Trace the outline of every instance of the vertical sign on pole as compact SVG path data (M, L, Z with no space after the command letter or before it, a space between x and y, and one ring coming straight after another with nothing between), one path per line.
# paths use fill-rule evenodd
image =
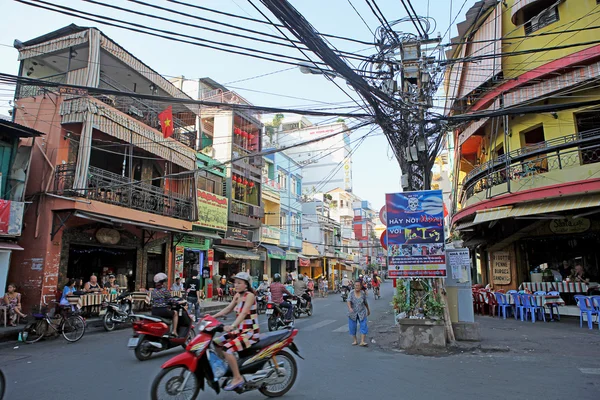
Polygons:
M446 278L446 272L443 199L441 190L431 190L429 191L420 191L386 194L387 239L389 275L393 278Z
M207 252L207 262L209 270L209 279L207 279L207 284L206 295L208 299L211 299L213 294L213 282L212 278L214 275L213 267L214 261L214 249L209 249Z

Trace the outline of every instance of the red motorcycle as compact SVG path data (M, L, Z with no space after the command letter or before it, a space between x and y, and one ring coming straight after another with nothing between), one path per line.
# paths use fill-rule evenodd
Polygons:
M147 360L155 353L170 349L174 347L181 346L185 349L187 345L196 335L195 328L186 308L187 302L181 299L174 299L172 303L172 310L179 313L178 328L178 337L170 336L172 320L155 316L139 315L133 315L137 319L133 324L133 337L129 339L128 347L134 350L136 358L141 361Z
M174 357L161 366L162 370L154 380L151 389L152 400L175 398L180 399L195 399L200 390L205 388L205 382L218 394L232 377L232 372L214 350L213 337L223 331L223 324L211 316L205 316L198 325L199 335L188 344L185 352ZM297 365L293 356L283 349L288 348L302 359L293 339L299 331L294 329L260 334L260 341L238 354L238 364L245 381L243 385L234 391L239 394L256 389L267 397L280 397L291 389L297 377Z

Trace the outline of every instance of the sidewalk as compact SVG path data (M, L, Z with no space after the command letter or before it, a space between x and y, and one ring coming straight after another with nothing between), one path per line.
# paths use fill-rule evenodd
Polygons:
M436 356L459 354L468 352L483 353L504 352L522 355L528 355L541 354L559 359L563 356L580 356L600 358L600 330L595 322L592 330L588 329L585 321L583 329L579 327L579 317L562 316L560 321L550 322L536 321L536 322L516 320L512 317L505 320L497 317L481 316L476 316L474 321L480 325L481 341L477 342L458 342L453 346L446 349L409 353ZM394 325L392 309L372 314L369 320L369 340L374 339L373 345L383 351L401 351L398 346L399 333L398 327Z
M25 325L21 323L16 327L8 327L0 326L0 342L13 341L17 341L19 332L24 329ZM86 318L87 327L86 325L86 334L93 332L97 332L104 331L102 320L103 316L98 317ZM229 303L214 301L203 302L202 313L212 313L217 312L226 307ZM149 312L146 311L137 313L144 315L149 315Z

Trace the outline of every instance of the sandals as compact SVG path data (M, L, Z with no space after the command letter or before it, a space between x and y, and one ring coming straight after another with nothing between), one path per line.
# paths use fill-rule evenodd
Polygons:
M368 347L368 343L360 343L359 346L364 347Z
M223 390L226 391L233 391L239 388L244 385L245 381L243 380L238 383L234 385L230 384L224 387Z

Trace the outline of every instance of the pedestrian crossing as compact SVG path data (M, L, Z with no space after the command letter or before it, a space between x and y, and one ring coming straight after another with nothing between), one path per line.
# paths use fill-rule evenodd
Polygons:
M295 328L298 328L300 332L310 332L318 330L324 328L330 328L332 324L338 323L342 322L340 320L328 319L316 322L309 318L301 318L299 319L295 319L294 324ZM335 333L348 333L348 325L346 322L345 324L334 329L330 330L330 332ZM267 319L259 323L261 327L261 331L265 332L267 325Z

